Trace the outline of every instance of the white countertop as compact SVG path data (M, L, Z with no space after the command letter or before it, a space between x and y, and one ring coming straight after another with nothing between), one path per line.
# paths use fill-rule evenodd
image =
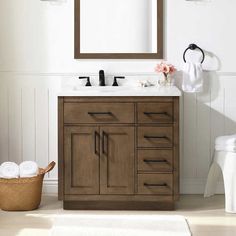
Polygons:
M144 97L151 96L181 96L181 92L178 88L174 86L166 87L155 87L157 86L149 87L127 87L123 86L117 87L108 86L104 87L84 87L78 88L75 90L63 90L58 93L57 96L61 97L68 96L77 96L86 97L99 96L104 97L109 96L118 97L125 96L129 96L133 97L138 96Z

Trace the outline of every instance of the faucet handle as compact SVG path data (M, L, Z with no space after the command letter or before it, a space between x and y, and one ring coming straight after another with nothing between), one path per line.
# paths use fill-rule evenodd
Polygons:
M112 86L119 86L117 82L117 79L125 79L125 76L115 76L114 79Z
M86 77L82 76L84 77L79 77L79 79L87 79L87 82L85 86L92 86L90 82L90 77Z

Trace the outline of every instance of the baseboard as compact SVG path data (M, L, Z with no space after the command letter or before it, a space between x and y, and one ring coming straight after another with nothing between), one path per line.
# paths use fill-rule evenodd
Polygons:
M204 179L182 179L180 182L180 193L183 194L203 194L206 182L206 180ZM56 195L58 192L58 180L56 179L45 179L44 182L43 190L43 194ZM219 182L217 188L216 193L219 194L224 194L224 186L223 182Z

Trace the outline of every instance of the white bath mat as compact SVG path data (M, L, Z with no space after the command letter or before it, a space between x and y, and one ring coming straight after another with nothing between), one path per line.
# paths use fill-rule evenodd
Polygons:
M82 215L76 216L60 216L55 219L51 233L51 236L191 236L191 234L187 223L184 217L180 216L171 216L149 215Z

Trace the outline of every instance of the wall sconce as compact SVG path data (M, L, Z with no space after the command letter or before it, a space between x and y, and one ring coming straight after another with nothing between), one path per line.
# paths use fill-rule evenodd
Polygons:
M54 3L64 3L68 1L66 0L39 0L42 1Z

